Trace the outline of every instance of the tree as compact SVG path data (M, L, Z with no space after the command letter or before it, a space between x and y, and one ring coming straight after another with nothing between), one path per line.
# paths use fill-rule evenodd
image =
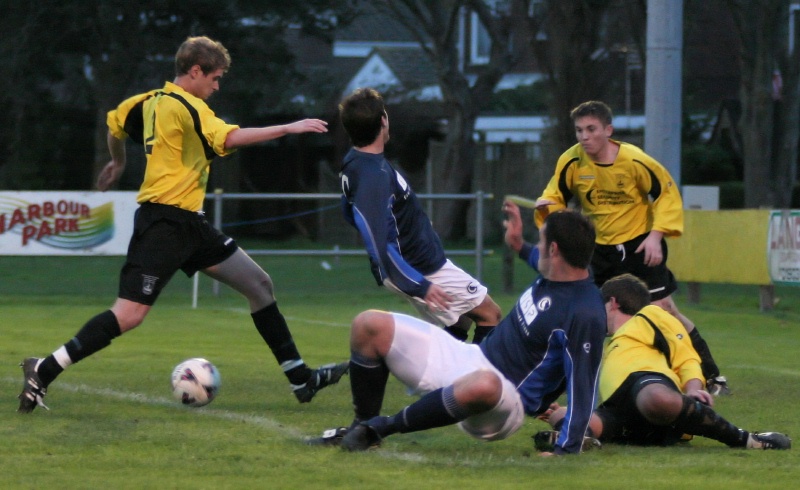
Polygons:
M174 76L173 59L176 48L188 35L206 35L223 41L234 59L231 73L226 79L226 88L214 102L217 113L240 121L257 118L279 104L296 84L299 75L292 69L292 57L282 37L288 23L301 23L306 31L319 35L329 32L336 23L348 20L349 0L286 2L259 0L218 2L209 0L185 0L181 2L156 0L126 1L119 0L43 1L30 5L4 0L0 25L7 34L0 39L0 54L12 76L11 89L0 96L1 122L14 131L7 139L8 150L0 161L0 188L63 188L63 179L53 177L76 172L84 176L76 188L90 188L95 170L108 160L105 139L105 114L126 96L159 86ZM88 120L70 126L61 113L88 113ZM95 136L80 141L81 157L75 158L76 134ZM60 131L73 136L56 138ZM63 158L54 158L60 153L69 153Z
M545 84L551 96L549 112L553 123L548 133L549 152L545 160L553 162L561 152L575 143L574 129L569 114L572 108L585 101L596 99L603 100L613 106L624 99L608 100L616 94L625 94L624 65L628 53L637 52L644 63L644 36L646 5L645 0L631 1L605 0L577 0L573 1L545 0L537 14L529 18L528 28L533 36L541 35L542 41L531 39L538 62L545 77Z
M475 153L473 135L478 115L490 100L495 87L502 77L515 64L511 41L511 21L520 14L520 9L525 7L526 2L517 0L509 3L508 11L500 9L501 3L478 0L379 0L374 5L385 13L398 19L417 39L421 47L435 64L443 99L444 112L447 120L443 166L444 182L444 193L471 193ZM489 62L477 72L475 80L471 84L461 65L458 44L462 16L466 10L475 12L488 33L491 43ZM447 201L444 207L444 216L438 227L443 236L450 238L461 238L466 232L466 212L469 205L467 201Z
M4 129L3 151L0 155L0 187L16 189L57 187L78 171L67 169L71 156L79 155L86 156L86 146L84 139L72 138L71 127L82 125L88 114L86 104L90 97L79 57L66 55L63 51L68 42L68 29L64 29L61 22L63 9L52 1L37 2L35 6L6 1L1 4L0 28L5 34L0 39L0 57L3 61L7 74L6 88L0 94L0 123Z
M789 39L790 11L790 0L728 0L741 40L741 82L740 95L742 106L740 129L743 136L745 208L766 207L788 208L791 204L792 188L795 182L798 153L798 132L800 128L800 59L790 45L798 50L799 34L794 28L794 39ZM800 25L793 17L794 26Z

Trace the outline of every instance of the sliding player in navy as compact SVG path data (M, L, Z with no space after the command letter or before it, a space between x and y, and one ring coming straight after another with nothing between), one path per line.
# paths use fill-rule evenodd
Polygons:
M350 372L355 418L350 427L327 433L311 444L337 444L350 451L359 451L378 446L386 436L456 424L469 435L487 441L501 440L516 432L522 425L525 414L535 416L545 412L553 401L566 392L569 415L554 449L555 455L580 453L595 400L595 391L605 334L606 316L600 293L589 276L588 268L595 241L594 228L587 218L575 212L563 211L549 215L540 233L538 264L542 275L521 296L511 311L479 346L459 342L429 323L404 315L373 310L360 313L352 324ZM381 416L380 412L389 373L393 374L411 390L423 397L392 416Z
M384 157L384 148L389 139L389 122L382 96L374 89L362 88L355 91L343 100L339 107L342 122L354 147L345 156L340 175L343 196L342 202L345 219L360 232L368 253L372 272L377 283L408 299L417 309L423 318L442 327L457 339L464 340L473 321L476 326L472 343L479 343L501 319L501 310L488 294L485 286L447 259L441 242L411 187Z

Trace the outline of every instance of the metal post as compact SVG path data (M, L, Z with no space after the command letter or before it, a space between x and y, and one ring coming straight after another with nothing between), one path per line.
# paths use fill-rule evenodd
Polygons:
M644 142L644 150L666 167L676 185L680 188L681 173L680 150L681 145L682 91L681 85L683 24L683 0L647 0L647 42L645 104L646 127Z
M483 239L484 217L484 192L479 190L476 193L476 231L475 254L475 260L476 278L478 281L482 281L483 256Z
M433 160L429 155L426 165L425 173L426 181L426 192L429 194L433 194L434 191L433 186ZM429 199L426 204L426 211L430 220L433 221L433 201Z
M223 188L217 188L214 192L214 226L216 229L221 231L222 227L223 199ZM212 284L212 290L215 297L220 297L220 281L214 280Z
M193 275L192 298L192 309L196 309L198 302L199 280L199 272L197 272Z

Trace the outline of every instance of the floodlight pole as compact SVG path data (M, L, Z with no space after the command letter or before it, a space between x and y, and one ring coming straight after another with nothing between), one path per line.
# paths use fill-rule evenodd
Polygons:
M683 0L647 0L647 10L645 111L646 123L644 143L644 150L668 169L676 184L680 188L681 163L682 87Z

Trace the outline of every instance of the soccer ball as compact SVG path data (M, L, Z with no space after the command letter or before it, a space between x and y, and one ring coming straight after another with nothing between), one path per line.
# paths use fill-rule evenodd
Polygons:
M219 391L221 380L219 372L212 362L202 358L190 358L177 365L172 372L171 379L173 396L184 405L199 407L206 405L214 399Z

